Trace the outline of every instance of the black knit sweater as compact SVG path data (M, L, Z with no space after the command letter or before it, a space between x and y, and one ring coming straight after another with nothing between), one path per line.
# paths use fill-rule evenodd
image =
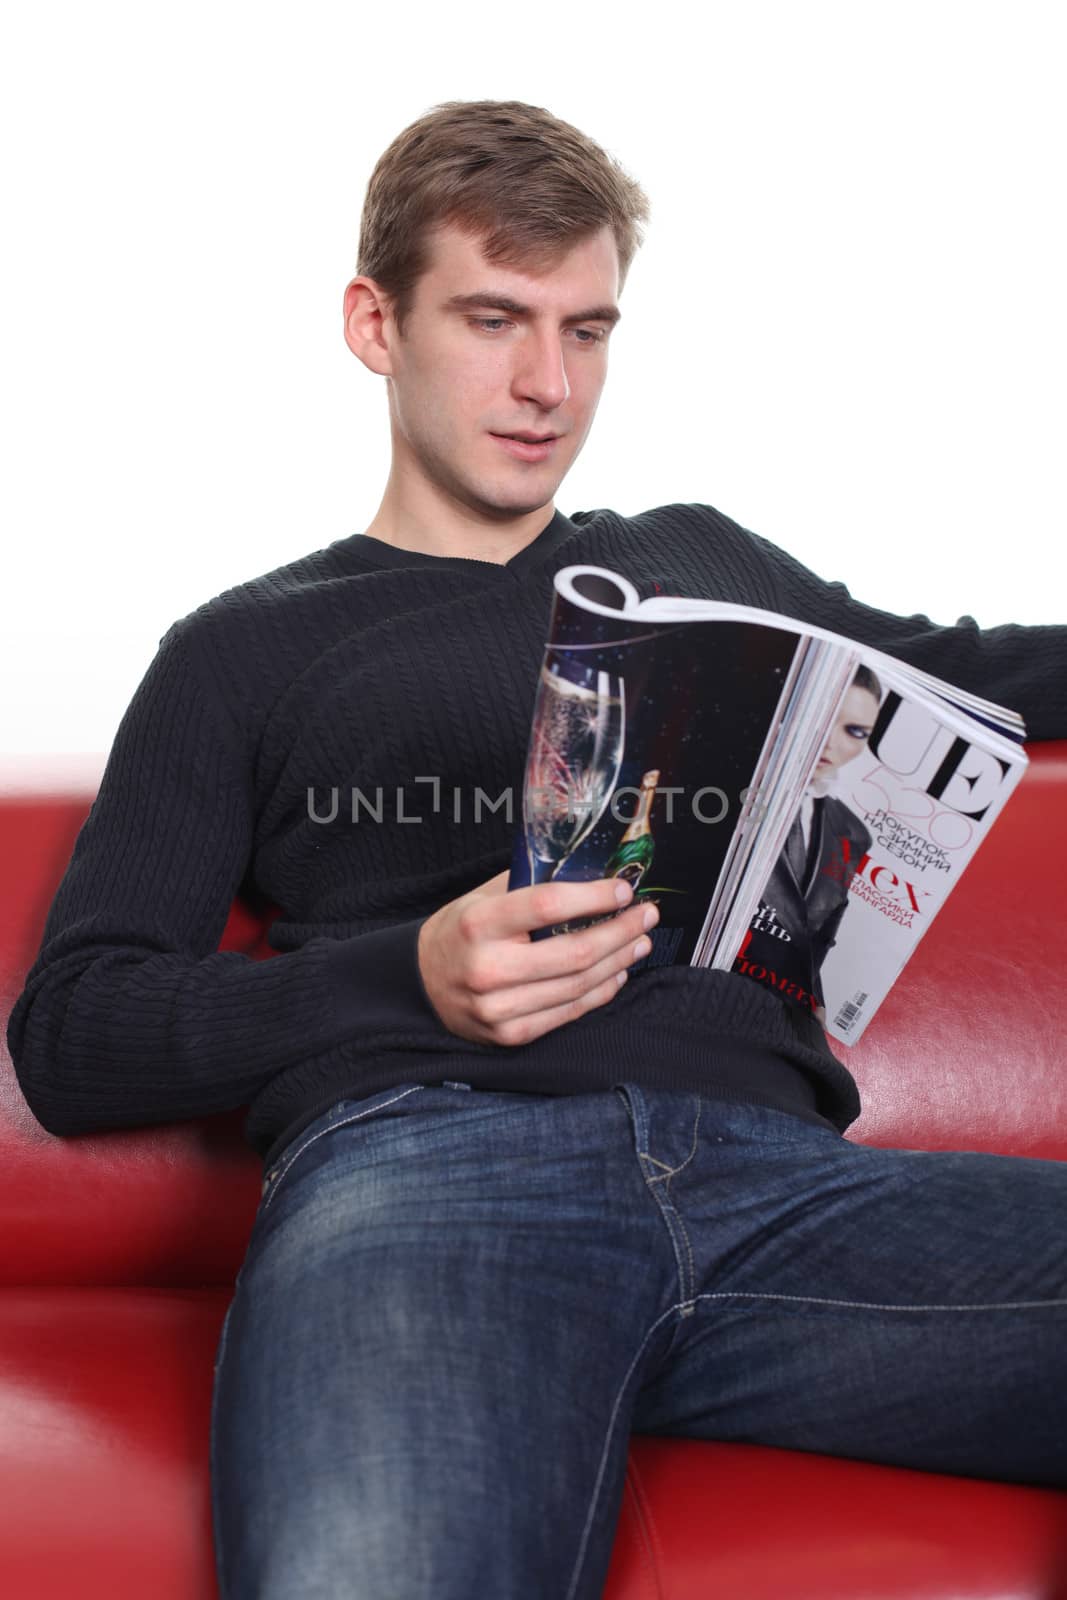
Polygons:
M610 1003L521 1047L468 1043L444 1029L423 990L415 953L418 928L428 913L507 867L517 818L475 797L520 796L529 725L557 568L577 561L618 569L645 595L658 591L741 602L793 615L861 640L1021 711L1032 738L1067 736L1067 628L1007 626L983 632L967 619L949 629L872 610L708 506L671 505L629 519L608 510L553 517L537 538L506 564L407 552L358 534L217 597L171 628L122 722L99 793L50 912L40 953L10 1020L9 1040L21 1088L39 1121L57 1135L184 1118L250 1105L245 1135L265 1158L331 1103L406 1082L457 1080L506 1092L583 1093L628 1080L771 1105L844 1129L859 1114L858 1092L813 1019L758 985L731 974L668 965L636 972ZM244 885L282 909L270 938L282 954L265 962L216 949L233 897Z

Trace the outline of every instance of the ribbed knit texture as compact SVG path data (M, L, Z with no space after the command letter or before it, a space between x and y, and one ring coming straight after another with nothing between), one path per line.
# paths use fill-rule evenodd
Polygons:
M709 507L677 505L626 518L607 510L554 519L507 565L405 552L358 534L218 597L171 628L121 724L102 785L48 919L41 951L10 1020L9 1040L22 1090L40 1122L57 1134L191 1117L249 1104L247 1138L266 1155L332 1102L404 1082L456 1079L512 1092L583 1093L628 1080L768 1103L845 1128L859 1112L857 1091L811 1019L740 976L664 967L636 973L608 1005L521 1048L470 1044L444 1030L422 989L416 958L417 928L432 910L506 868L519 818L526 743L557 568L577 561L618 569L644 594L673 593L741 602L791 614L871 644L1023 713L1032 738L1067 736L1067 628L1009 626L982 632L966 618L953 629L873 611ZM216 949L232 900L244 884L283 909L271 937L283 954L265 963ZM513 813L489 808L510 788ZM382 823L369 816L381 787ZM353 823L352 790L365 796Z

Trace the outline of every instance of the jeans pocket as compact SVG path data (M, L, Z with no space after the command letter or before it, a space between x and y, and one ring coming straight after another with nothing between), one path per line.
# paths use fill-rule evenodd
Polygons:
M400 1084L361 1100L344 1099L338 1102L304 1128L285 1145L263 1177L259 1208L260 1214L270 1205L282 1182L305 1153L320 1140L337 1129L368 1121L425 1088L420 1084Z

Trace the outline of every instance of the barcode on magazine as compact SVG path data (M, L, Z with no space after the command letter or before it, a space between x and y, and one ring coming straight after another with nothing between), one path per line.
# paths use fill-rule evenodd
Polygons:
M868 994L864 992L858 992L853 999L842 1006L834 1019L834 1025L844 1031L848 1031L855 1022L868 998Z

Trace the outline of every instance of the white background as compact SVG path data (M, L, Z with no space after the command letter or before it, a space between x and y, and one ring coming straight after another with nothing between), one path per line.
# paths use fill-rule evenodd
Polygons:
M41 3L8 14L0 86L7 244L1 259L4 557L0 779L43 772L49 752L92 773L169 622L219 590L365 527L377 507L388 465L384 390L342 344L341 296L355 263L363 190L377 155L404 125L444 99L516 98L544 105L601 141L648 191L653 221L623 296L609 382L589 443L558 498L564 512L609 505L628 513L671 500L709 501L884 609L994 622L1064 620L1066 253L1063 218L1067 107L1059 6L1031 0L898 0L892 8L853 0L675 5L447 5L426 16L339 3L56 4Z

